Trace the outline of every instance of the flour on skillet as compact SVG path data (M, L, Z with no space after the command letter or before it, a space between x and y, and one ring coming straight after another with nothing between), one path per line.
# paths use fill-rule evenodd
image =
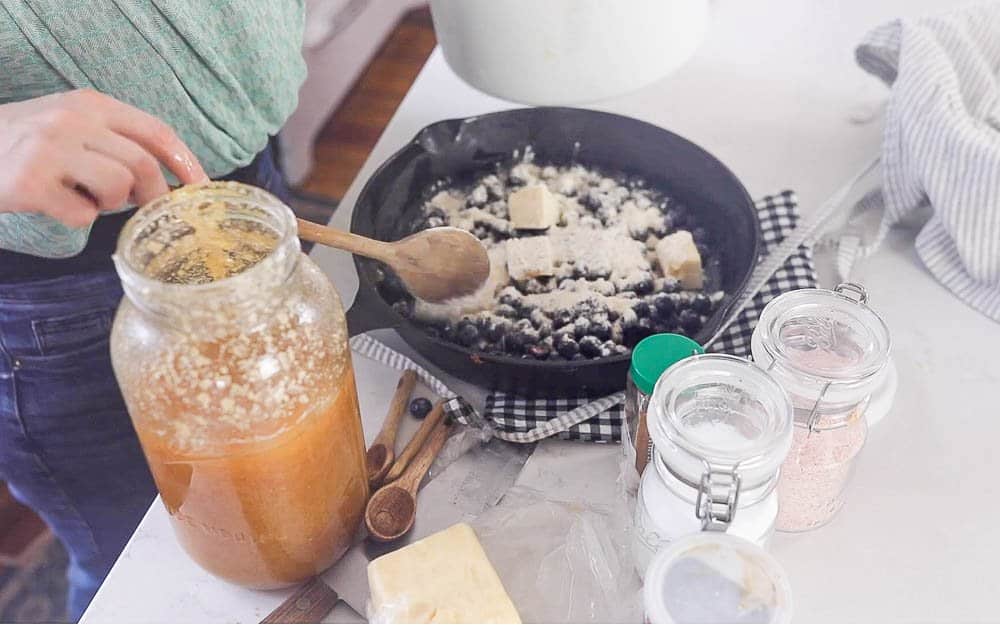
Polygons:
M491 273L487 284L476 294L442 304L431 304L399 294L396 311L428 325L432 333L477 350L543 359L581 359L627 353L637 341L654 332L696 333L722 298L722 292L683 291L676 280L661 273L654 249L663 237L678 230L691 230L706 266L718 262L711 250L710 237L685 207L636 178L613 177L581 165L558 166L536 164L530 149L511 167L478 177L470 186L457 187L441 181L423 204L423 219L416 229L448 225L468 230L482 240L490 255ZM534 185L544 185L560 205L558 223L544 230L516 230L510 222L507 201L512 192ZM512 246L508 260L507 244L517 238L517 251Z

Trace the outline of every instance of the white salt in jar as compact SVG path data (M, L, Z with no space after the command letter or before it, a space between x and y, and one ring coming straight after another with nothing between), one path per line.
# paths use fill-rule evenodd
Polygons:
M822 526L836 514L843 504L843 496L857 456L866 441L868 425L864 414L871 396L886 382L891 342L887 325L867 304L867 293L859 284L845 283L832 290L804 289L783 294L770 302L763 311L753 334L751 345L754 360L771 374L787 391L794 406L795 424L792 448L782 468L778 489L780 508L776 529L783 531L803 531Z
M713 354L688 357L672 366L657 380L647 411L648 430L654 445L653 468L643 472L636 503L633 550L638 572L643 575L654 554L675 539L704 530L723 531L764 546L773 532L778 506L774 491L779 468L792 442L792 408L788 396L768 374L749 361L732 356Z

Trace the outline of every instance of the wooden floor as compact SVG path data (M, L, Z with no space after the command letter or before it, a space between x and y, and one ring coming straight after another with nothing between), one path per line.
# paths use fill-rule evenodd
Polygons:
M316 166L302 186L304 191L338 199L342 197L353 180L436 44L429 9L424 8L414 10L405 16L320 134L315 148Z
M341 199L436 44L429 10L423 8L412 11L404 17L319 135L316 147L315 169L302 186L303 191L337 199ZM0 566L16 566L19 556L45 532L45 526L32 512L14 500L4 484L0 481ZM324 222L328 216L310 214L309 218Z

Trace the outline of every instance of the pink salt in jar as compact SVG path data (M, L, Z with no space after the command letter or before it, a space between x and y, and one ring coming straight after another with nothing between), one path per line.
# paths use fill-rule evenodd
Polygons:
M751 342L752 355L757 364L767 370L789 394L794 408L794 432L791 450L782 466L778 485L779 509L775 527L780 531L805 531L825 525L843 506L845 488L867 436L867 421L864 414L872 394L885 379L891 344L888 328L882 318L869 307L867 293L861 285L846 282L833 290L805 289L789 292L774 299L763 310Z

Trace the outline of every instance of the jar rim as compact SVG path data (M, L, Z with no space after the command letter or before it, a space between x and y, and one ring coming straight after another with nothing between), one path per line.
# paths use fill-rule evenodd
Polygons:
M231 296L245 287L259 294L261 288L251 288L274 280L264 280L264 276L278 276L283 283L294 270L301 248L298 240L296 219L290 208L274 195L257 187L233 181L210 181L177 188L140 207L124 226L118 238L115 252L112 257L126 292L141 299L153 292L166 299L172 297L206 297L218 294ZM151 276L136 262L135 249L144 230L154 228L157 221L189 203L206 200L230 200L242 202L264 212L269 217L265 226L274 231L277 237L274 247L260 261L233 275L202 283L171 283Z
M647 413L648 427L657 453L670 468L689 480L697 482L707 468L730 467L742 474L744 486L751 488L772 479L790 449L792 436L793 408L787 393L767 372L746 359L724 354L707 354L688 357L667 369L656 383ZM719 394L728 394L732 401L721 399ZM705 436L711 429L714 442Z
M761 348L765 351L773 366L781 367L791 373L821 382L829 382L838 386L866 385L884 369L891 350L891 337L885 320L867 305L867 295L861 285L843 284L833 290L818 288L799 289L782 294L770 301L762 311L754 332ZM804 343L811 349L818 347L836 348L839 342L834 327L842 327L853 335L850 344L855 350L853 361L833 361L828 365L799 357L804 351L793 348ZM810 323L799 323L795 326L804 330L788 337L782 332L801 319L808 319ZM861 295L858 300L847 295L859 288Z

